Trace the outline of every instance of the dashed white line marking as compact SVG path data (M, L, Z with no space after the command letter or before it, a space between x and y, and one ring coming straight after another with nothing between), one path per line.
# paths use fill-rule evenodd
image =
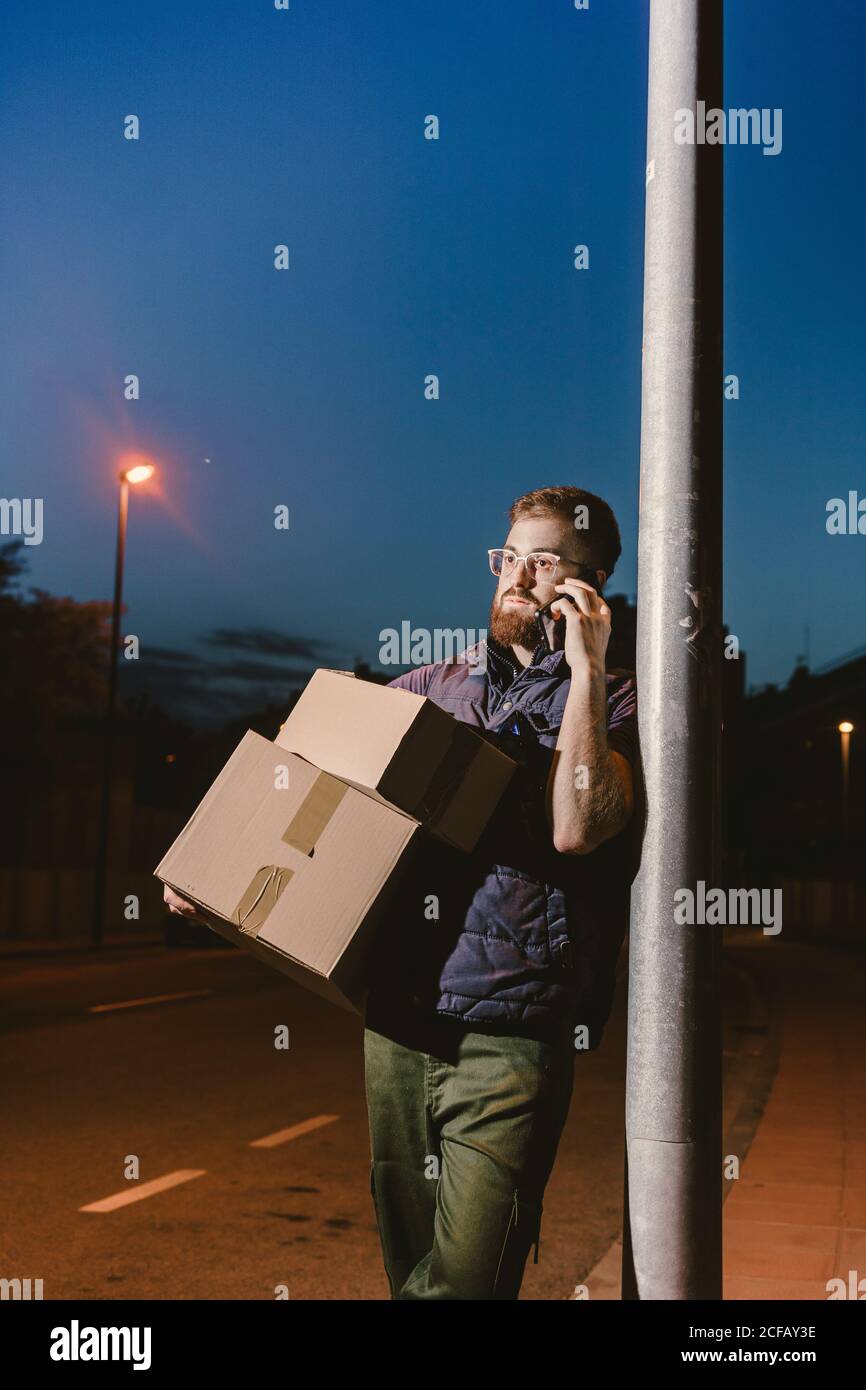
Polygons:
M108 1212L144 1199L205 1174L207 1170L177 1170L154 1180L134 1186L127 1190L81 1207L80 1212Z
M93 1013L98 1013L142 1006L156 1003L203 996L211 993L210 989L195 990L154 996L113 1003L90 1006L87 1011Z
M267 1148L276 1146L301 1135L338 1120L339 1115L320 1115L251 1142L249 1146Z

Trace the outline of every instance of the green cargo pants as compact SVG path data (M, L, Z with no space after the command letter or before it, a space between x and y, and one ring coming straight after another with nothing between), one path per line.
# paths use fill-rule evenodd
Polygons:
M433 1050L424 1051L365 1026L365 1074L371 1149L371 1190L392 1299L517 1300L528 1252L534 1244L537 1263L543 1196L571 1099L574 1061L573 1039L569 1031L556 1042L459 1029L446 1042L424 1043Z

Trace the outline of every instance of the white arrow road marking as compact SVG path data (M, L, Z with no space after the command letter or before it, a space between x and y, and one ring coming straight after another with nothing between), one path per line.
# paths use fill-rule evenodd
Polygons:
M249 1146L266 1148L276 1146L301 1135L338 1120L340 1117L336 1115L320 1115L251 1142Z
M144 1199L205 1174L208 1170L193 1170L178 1170L148 1182L136 1185L124 1191L79 1208L80 1212L108 1212Z

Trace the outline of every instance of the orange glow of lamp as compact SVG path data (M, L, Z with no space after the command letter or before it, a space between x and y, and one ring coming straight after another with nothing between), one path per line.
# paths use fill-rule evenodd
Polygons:
M140 462L122 471L120 476L122 480L134 485L145 482L153 476L156 470L153 464L146 462Z

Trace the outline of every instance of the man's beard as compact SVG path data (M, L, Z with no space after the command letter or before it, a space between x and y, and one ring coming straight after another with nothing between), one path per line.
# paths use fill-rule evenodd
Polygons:
M518 645L534 651L540 640L534 614L538 610L534 599L528 599L533 608L522 608L512 607L500 608L498 596L494 595L491 605L488 621L488 631L490 636L502 646ZM518 593L507 597L528 597Z

